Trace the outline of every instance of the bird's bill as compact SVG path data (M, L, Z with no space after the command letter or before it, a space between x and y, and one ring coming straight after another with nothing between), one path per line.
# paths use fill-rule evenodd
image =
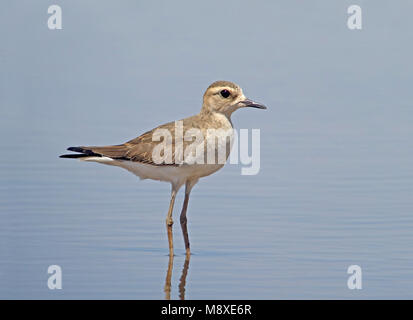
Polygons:
M238 105L241 107L251 107L261 109L266 109L268 108L264 105L253 101L249 99L245 99L245 100L239 102Z

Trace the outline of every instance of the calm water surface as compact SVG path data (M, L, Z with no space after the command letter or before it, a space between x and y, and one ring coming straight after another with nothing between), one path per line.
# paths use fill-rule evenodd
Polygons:
M380 1L364 5L364 29L357 33L347 30L345 21L347 4L335 4L325 1L301 9L292 2L237 5L234 12L212 10L211 5L189 4L184 9L167 3L139 5L101 4L95 1L73 1L63 7L64 21L63 31L49 31L46 26L48 1L18 1L0 5L1 72L0 83L0 298L54 299L69 298L162 299L166 297L192 299L413 298L413 146L412 41L411 5L390 6ZM257 176L241 176L241 165L228 165L216 174L201 181L193 190L188 210L189 232L193 254L186 266L178 214L183 201L182 193L177 198L174 217L175 256L173 265L169 264L166 232L164 223L169 201L170 186L164 183L144 181L119 168L57 158L70 145L119 144L161 123L198 113L203 92L209 83L218 79L234 80L242 86L246 95L268 105L268 110L240 110L232 116L237 128L261 128L261 169ZM347 267L354 264L361 266L363 274L363 290L347 289ZM63 290L49 290L47 268L54 264L61 265L63 273ZM241 24L236 16L262 16L255 24ZM164 290L168 272L171 276L169 293ZM222 37L226 28L233 31L230 38ZM396 19L390 25L381 22L390 17Z

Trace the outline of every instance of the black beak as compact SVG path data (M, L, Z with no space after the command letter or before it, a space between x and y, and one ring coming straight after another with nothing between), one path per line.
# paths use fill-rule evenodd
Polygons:
M251 107L261 109L267 109L267 107L263 105L253 101L249 99L247 99L238 103L240 107Z

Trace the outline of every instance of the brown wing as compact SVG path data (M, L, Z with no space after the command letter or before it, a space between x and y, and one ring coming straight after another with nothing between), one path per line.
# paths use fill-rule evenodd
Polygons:
M138 137L120 145L106 146L90 146L70 147L68 150L82 153L78 157L101 156L106 156L114 159L134 161L159 166L176 166L179 164L171 163L155 163L152 157L153 150L158 144L163 142L163 138L158 141L153 141L153 134L158 129L164 129L168 130L172 137L171 141L167 141L166 144L171 144L172 154L172 159L175 159L175 122L170 122L145 133ZM183 120L183 125L186 127L197 127L196 121L194 121L194 116ZM183 148L193 141L183 141ZM62 157L72 158L78 155L63 155Z

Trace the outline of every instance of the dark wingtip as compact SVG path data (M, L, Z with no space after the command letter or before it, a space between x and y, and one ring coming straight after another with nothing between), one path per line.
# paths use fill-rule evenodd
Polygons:
M84 154L63 154L65 155L60 155L59 158L70 158L74 159L79 158L88 157L88 155Z
M85 149L81 147L71 147L67 148L68 151L72 151L82 153L86 152L85 151Z
M86 149L82 147L70 147L66 149L69 151L77 152L80 154L68 154L60 155L59 158L79 158L93 156L101 157L101 155L99 154L97 154L90 150Z

